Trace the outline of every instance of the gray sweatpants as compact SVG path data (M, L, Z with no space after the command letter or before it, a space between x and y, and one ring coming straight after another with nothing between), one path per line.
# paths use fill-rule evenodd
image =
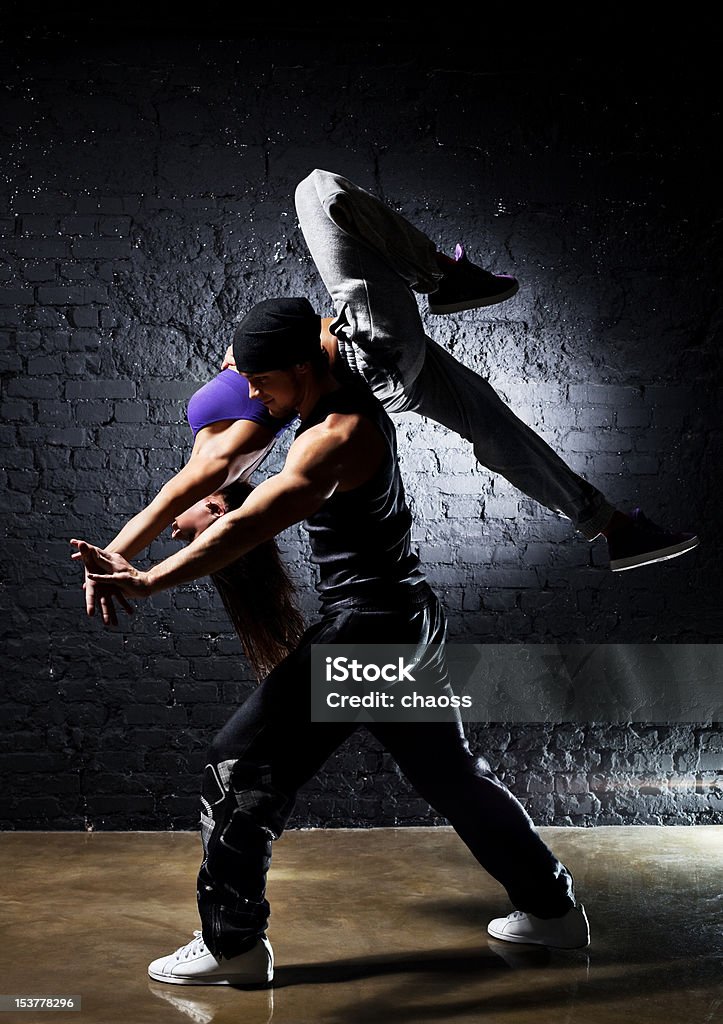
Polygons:
M588 540L598 535L615 510L602 493L571 470L556 453L501 400L487 380L459 362L425 334L413 292L433 292L441 276L432 241L378 199L340 175L316 169L297 186L295 199L300 225L316 267L335 304L337 318L330 328L338 339L340 355L352 371L364 379L389 413L414 411L443 425L471 442L478 461L548 508L567 517Z

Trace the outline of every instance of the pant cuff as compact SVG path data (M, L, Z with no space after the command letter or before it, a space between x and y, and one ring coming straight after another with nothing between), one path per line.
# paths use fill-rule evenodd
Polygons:
M593 540L598 536L608 523L616 510L617 509L603 498L601 503L592 514L584 518L578 518L576 528L587 540Z

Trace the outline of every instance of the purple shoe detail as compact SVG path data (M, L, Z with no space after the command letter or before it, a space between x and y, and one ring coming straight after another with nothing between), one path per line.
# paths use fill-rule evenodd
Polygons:
M461 243L457 243L453 258L444 256L440 262L446 271L436 291L429 296L429 311L434 314L444 314L492 305L506 300L514 295L519 289L519 283L514 277L503 275L495 275L470 262Z

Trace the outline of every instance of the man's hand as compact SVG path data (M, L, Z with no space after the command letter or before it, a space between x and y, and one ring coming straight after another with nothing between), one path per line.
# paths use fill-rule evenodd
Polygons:
M85 594L86 614L92 617L95 613L96 607L100 606L103 620L106 625L118 625L118 619L115 604L116 600L128 614L133 614L134 610L119 589L111 586L97 584L89 578L89 572L104 572L104 565L95 555L96 548L83 542L71 541L80 549L70 557L75 560L82 560L85 568L85 576L83 587Z
M86 610L88 615L93 615L97 603L100 604L104 625L117 625L117 616L114 603L115 598L128 614L133 614L133 609L125 595L138 598L150 596L150 589L146 573L142 573L134 567L120 554L104 550L81 540L74 539L70 541L78 550L71 558L83 560L86 576L84 587L86 594Z

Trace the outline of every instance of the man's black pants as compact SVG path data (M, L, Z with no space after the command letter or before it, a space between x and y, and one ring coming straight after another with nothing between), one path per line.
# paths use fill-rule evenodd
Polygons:
M198 877L197 895L204 941L216 958L234 956L251 947L267 925L270 907L265 898L266 875L271 861L271 842L281 834L291 813L298 789L318 772L326 760L357 727L355 723L310 722L310 655L312 643L444 643L445 617L434 593L424 584L416 600L393 609L331 608L321 621L306 632L298 648L274 669L223 727L212 743L203 781L201 818L204 856ZM491 771L486 759L471 754L460 720L443 722L364 723L394 758L415 789L440 815L445 816L482 866L505 887L515 908L543 917L560 916L574 905L572 876L541 840L524 808Z

